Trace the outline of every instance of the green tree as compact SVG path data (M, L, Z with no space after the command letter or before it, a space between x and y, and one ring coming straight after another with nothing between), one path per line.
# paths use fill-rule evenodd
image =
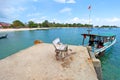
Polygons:
M34 21L30 21L29 20L28 25L30 28L34 28L38 27L38 24L33 22Z
M14 22L13 20L12 26L15 28L19 28L24 27L24 24L19 20L15 20Z
M48 20L45 20L42 24L43 27L50 27L49 23L50 24L48 21Z
M98 24L97 26L96 24L95 28L99 28Z

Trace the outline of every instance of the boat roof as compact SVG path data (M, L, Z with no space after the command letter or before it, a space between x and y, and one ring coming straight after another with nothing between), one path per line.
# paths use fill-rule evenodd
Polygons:
M98 34L93 34L89 33L91 34L80 34L82 35L91 36L95 36L104 37L108 37L117 36L114 34L110 33Z

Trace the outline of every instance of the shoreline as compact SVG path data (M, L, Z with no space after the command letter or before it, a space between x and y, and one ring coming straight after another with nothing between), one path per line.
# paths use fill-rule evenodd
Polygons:
M21 28L17 29L13 28L9 28L7 29L0 29L0 32L10 32L15 31L19 31L32 30L40 30L45 29L45 30L50 28Z

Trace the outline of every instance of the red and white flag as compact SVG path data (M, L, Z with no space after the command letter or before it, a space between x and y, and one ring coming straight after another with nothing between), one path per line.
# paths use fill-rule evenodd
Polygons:
M90 10L91 9L91 5L87 8Z

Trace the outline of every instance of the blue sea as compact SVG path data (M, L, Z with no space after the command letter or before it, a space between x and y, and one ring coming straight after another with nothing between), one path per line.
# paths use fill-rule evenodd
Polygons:
M63 43L73 45L81 45L82 43L82 38L81 34L83 33L87 33L87 29L89 28L51 28L53 29L44 30L22 31L12 32L8 32L0 33L1 34L7 33L8 34L8 38L4 39L0 39L0 59L6 58L6 57L11 55L24 49L34 45L34 40L41 40L46 43L52 43L52 42L55 38L59 37ZM120 80L120 28L93 28L92 31L92 33L98 33L96 34L107 33L112 33L116 34L116 38L117 40L116 44L109 49L110 50L106 52L104 56L100 58L102 66L103 80ZM87 44L87 41L86 42Z

